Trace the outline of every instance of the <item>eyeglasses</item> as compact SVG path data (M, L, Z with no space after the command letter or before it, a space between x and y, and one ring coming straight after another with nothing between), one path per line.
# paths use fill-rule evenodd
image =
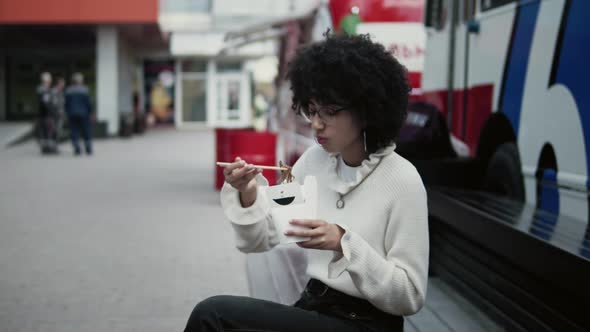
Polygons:
M315 115L317 115L322 123L326 124L330 123L339 112L346 109L345 107L334 108L326 107L320 107L316 110L308 109L302 109L299 113L303 118L306 122L311 123Z

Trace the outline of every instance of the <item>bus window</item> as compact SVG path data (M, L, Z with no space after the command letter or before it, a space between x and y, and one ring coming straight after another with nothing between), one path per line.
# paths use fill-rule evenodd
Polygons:
M484 11L496 8L512 2L515 2L515 0L481 0L481 10Z
M442 0L428 0L426 5L425 16L425 26L429 28L433 28L437 30L442 30L445 25L446 16L445 9L446 1Z
M475 1L477 0L464 0L466 1L462 1L463 6L462 10L463 22L468 22L474 18L475 16Z

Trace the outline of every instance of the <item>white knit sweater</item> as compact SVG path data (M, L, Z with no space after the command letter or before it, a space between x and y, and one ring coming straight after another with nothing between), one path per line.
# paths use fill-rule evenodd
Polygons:
M346 231L341 241L343 254L333 251L308 249L308 275L323 282L333 288L350 295L366 299L381 310L397 315L410 315L417 312L424 303L427 285L429 248L426 193L420 177L413 165L393 151L396 146L391 146L372 154L358 167L356 181L350 183L342 180L336 175L337 155L328 153L318 145L306 150L294 166L293 173L297 181L302 181L306 175L314 175L318 183L318 219L339 225ZM221 204L236 233L238 249L245 252L259 252L268 250L278 244L275 227L269 215L269 206L263 190L259 190L255 203L246 209L241 206L238 191L226 183L221 190ZM362 184L344 197L345 206L342 210L335 208L339 193L346 193L378 166ZM257 176L258 185L269 185L264 177Z

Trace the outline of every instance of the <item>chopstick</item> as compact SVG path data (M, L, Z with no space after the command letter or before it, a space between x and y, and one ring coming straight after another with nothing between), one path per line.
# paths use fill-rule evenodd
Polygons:
M262 169L275 170L287 171L289 169L285 167L268 166L258 165L250 165L256 168ZM216 165L223 167L225 167L231 165L231 163L225 162L216 162Z

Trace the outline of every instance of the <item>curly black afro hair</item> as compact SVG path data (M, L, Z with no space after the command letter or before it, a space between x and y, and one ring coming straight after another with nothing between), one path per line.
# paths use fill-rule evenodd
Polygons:
M351 111L366 131L367 150L371 153L391 144L395 141L405 120L409 93L411 88L407 80L407 70L380 44L372 42L368 35L349 36L345 35L327 35L326 40L301 48L289 66L287 77L290 81L293 94L292 101L292 109L298 113L307 109L312 101L321 105L337 105L345 107Z

